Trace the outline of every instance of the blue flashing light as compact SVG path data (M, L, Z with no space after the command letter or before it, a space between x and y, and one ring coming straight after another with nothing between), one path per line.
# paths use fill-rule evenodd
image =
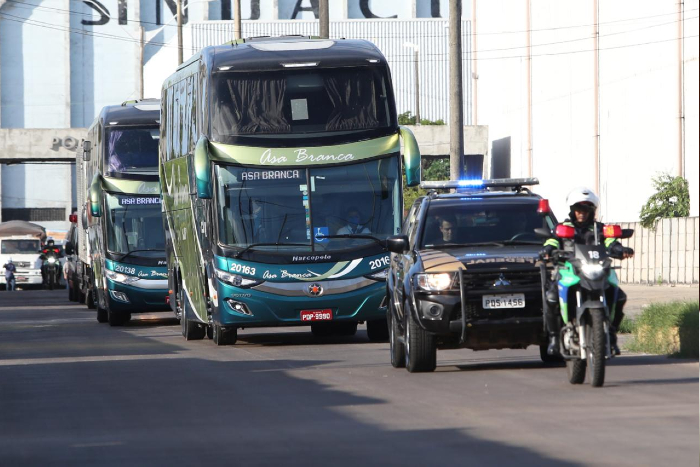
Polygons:
M484 185L484 181L479 179L475 180L460 180L457 184L461 187L481 187Z

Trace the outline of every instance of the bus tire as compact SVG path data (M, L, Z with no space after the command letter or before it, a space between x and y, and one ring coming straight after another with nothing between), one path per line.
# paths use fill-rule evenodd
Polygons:
M366 324L367 328L367 335L370 342L387 342L389 338L389 332L388 323L386 319L380 319L378 320L368 320Z
M213 332L213 339L214 343L218 346L231 345L235 344L237 340L237 327L226 327L216 324L212 324Z
M113 327L118 326L122 326L126 323L131 319L131 313L118 313L114 312L107 308L107 316L109 325Z
M98 323L104 323L108 322L108 315L107 310L99 307L97 309L97 319Z

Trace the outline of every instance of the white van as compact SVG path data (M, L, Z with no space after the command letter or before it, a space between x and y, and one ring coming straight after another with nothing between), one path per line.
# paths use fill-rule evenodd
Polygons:
M39 258L41 247L41 240L35 236L29 235L12 235L14 236L0 237L0 268L10 260L11 258L17 270L15 274L16 285L20 286L25 284L36 285L42 285L41 267L42 263ZM4 268L0 273L0 284L5 284Z

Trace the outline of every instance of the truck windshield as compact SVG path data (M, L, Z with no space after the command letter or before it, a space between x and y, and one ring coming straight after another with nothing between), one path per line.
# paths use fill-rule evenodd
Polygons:
M400 180L398 168L398 154L389 157L348 165L317 168L270 169L217 166L219 242L225 245L243 249L251 245L259 245L248 250L249 257L254 259L256 251L285 253L346 251L350 255L358 248L382 249L373 238L382 240L400 230ZM280 243L281 248L269 244Z
M542 240L536 236L533 229L547 227L545 221L537 212L537 204L522 204L494 205L490 206L480 203L469 203L451 204L431 203L428 211L421 244L421 248L440 248L444 245L463 245L483 243L523 244L542 245Z
M105 141L106 141L105 159L104 163L107 175L112 176L118 176L122 174L158 174L158 157L159 127L110 127L106 129Z
M221 72L214 74L212 123L213 140L230 144L229 138L237 136L260 136L284 138L304 137L310 133L321 134L355 133L390 128L393 120L390 91L386 69L382 67L357 67L353 68L318 69L294 69L254 73Z
M124 254L132 253L136 256L157 257L164 257L165 238L162 225L160 197L156 196L106 194L107 216L107 246L109 251L113 253Z
M1 241L0 253L5 254L30 254L37 253L40 249L40 241L31 239L5 239Z

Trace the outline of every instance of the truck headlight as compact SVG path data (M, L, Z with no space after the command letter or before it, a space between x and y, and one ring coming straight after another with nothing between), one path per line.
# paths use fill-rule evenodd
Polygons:
M107 278L115 282L126 284L130 284L139 280L140 278L119 273L110 270L106 270L106 274Z
M221 281L234 286L242 288L248 288L252 287L261 283L262 281L259 280L249 279L236 274L232 274L228 272L215 268L214 270L217 277Z
M423 291L431 292L438 291L444 291L451 288L454 280L454 275L447 273L429 274L431 273L421 273L415 275L415 283L417 287Z
M584 276L589 279L594 280L600 279L604 273L604 268L599 264L592 264L588 263L581 266L581 270Z

